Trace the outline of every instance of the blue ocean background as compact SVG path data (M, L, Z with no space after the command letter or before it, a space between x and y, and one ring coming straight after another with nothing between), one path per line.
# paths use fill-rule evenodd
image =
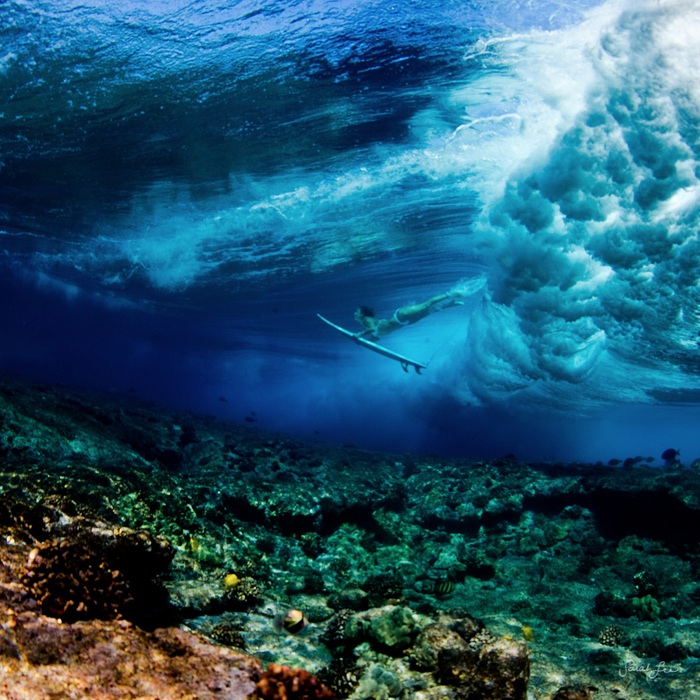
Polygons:
M692 0L339 1L272 2L49 0L7 0L0 5L0 371L38 381L103 390L298 436L397 452L603 461L679 449L683 460L699 457L700 159L700 7ZM420 376L357 346L317 320L317 312L354 331L354 307L365 303L387 318L396 308L456 288L466 291L464 306L446 309L383 340L385 346L430 365Z

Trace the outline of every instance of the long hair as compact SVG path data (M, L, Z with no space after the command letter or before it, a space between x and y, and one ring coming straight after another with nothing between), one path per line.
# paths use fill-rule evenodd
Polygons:
M363 317L370 317L375 318L375 310L372 308L367 306L361 305L357 309Z

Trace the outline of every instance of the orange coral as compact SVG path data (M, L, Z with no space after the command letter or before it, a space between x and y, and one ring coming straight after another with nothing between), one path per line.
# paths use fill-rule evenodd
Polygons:
M267 700L335 700L335 694L308 672L301 669L293 669L287 666L276 664L270 664L257 683L254 692L248 695L248 700L262 699Z

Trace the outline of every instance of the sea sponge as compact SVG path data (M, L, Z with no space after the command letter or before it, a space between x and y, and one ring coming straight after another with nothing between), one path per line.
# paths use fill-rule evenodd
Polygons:
M262 699L267 700L335 700L335 694L316 678L306 671L301 669L293 669L287 666L275 664L269 664L266 671L262 675L257 683L253 692L247 696L248 700Z

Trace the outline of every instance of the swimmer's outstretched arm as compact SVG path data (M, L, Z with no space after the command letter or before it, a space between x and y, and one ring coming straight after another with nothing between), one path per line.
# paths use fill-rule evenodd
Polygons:
M371 336L375 334L375 331L368 329L364 329L366 330L359 331L354 333L353 336L356 337L361 338L367 336Z

